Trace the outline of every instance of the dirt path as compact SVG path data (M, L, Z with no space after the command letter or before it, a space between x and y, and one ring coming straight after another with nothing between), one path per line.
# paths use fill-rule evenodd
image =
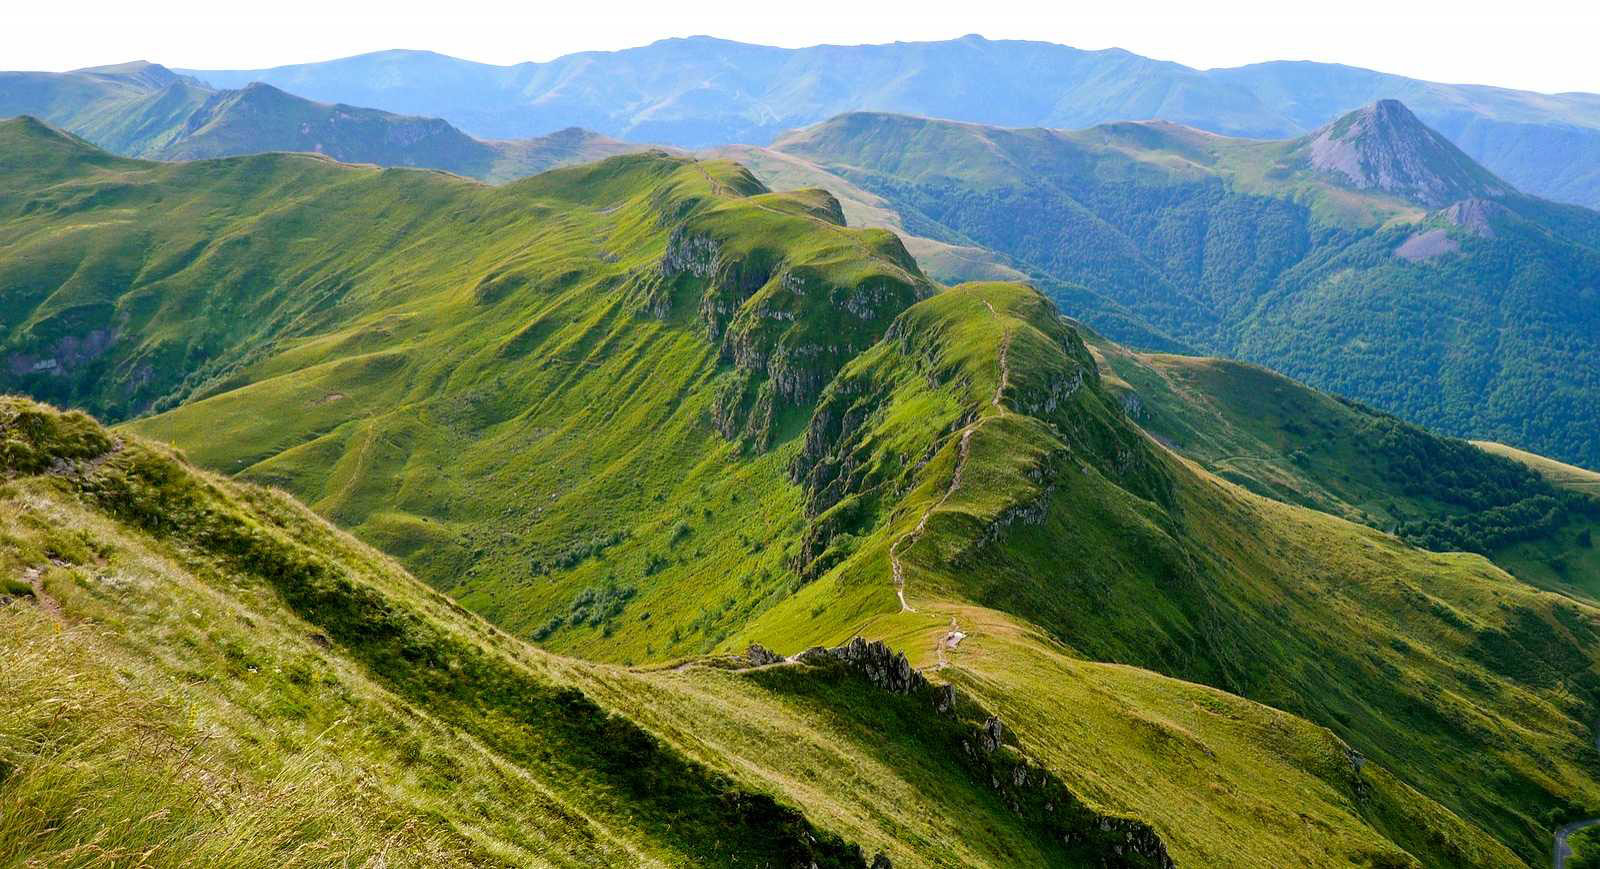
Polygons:
M904 576L903 567L898 554L900 547L914 542L924 531L928 520L935 511L944 505L960 486L970 448L970 438L981 423L981 419L970 424L963 430L959 447L957 463L949 485L940 499L926 509L913 529L892 544L890 550L892 577L902 612L916 612L906 601L904 593Z
M928 520L934 512L941 508L960 487L970 452L970 442L973 435L988 420L1008 413L1001 400L1009 384L1009 347L1012 332L1004 331L998 350L998 363L1000 374L990 404L998 413L988 416L981 416L970 423L962 430L956 466L949 485L943 495L925 510L915 527L892 544L890 551L892 581L903 612L916 612L906 601L904 571L899 555L901 547L915 542L924 531ZM946 639L954 635L960 635L947 646L952 649L966 635L959 632L953 619L951 633L946 635ZM945 640L941 639L938 649L940 666L944 665ZM999 318L998 312L986 298L983 303L993 317Z
M1002 415L1006 412L1001 400L1004 392L1009 384L1009 365L1008 354L1012 333L1008 331L1003 334L998 356L1000 375L991 403ZM993 306L988 300L984 300L984 305L995 318L999 316Z
M31 587L36 605L46 613L57 618L63 618L63 613L59 603L44 590L43 585L41 568L33 567L25 570L19 578Z
M1568 837L1578 830L1594 826L1600 826L1600 817L1571 822L1558 829L1554 835L1553 852L1553 864L1556 869L1565 869L1568 858L1572 856L1572 851L1568 843ZM1600 751L1600 733L1596 733L1596 748Z

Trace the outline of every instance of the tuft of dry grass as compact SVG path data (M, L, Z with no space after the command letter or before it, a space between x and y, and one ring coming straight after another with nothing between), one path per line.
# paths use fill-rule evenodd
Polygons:
M122 657L90 623L68 624L36 607L19 601L0 612L0 713L0 866L219 866L248 867L408 865L466 865L465 855L453 840L387 807L371 781L354 777L312 754L280 756L259 751L252 762L222 731L211 711L187 700L138 663Z

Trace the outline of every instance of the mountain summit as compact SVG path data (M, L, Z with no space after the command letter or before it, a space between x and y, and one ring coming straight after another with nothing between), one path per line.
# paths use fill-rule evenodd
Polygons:
M1382 191L1435 208L1473 197L1495 198L1511 194L1515 191L1418 119L1403 103L1390 98L1351 112L1306 137L1300 150L1314 170L1327 173L1358 189Z

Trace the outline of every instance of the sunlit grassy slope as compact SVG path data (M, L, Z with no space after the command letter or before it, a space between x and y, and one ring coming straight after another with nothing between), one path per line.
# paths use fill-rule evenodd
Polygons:
M1045 816L1008 805L993 773L964 762L955 724L923 721L927 706L786 664L738 673L684 659L761 642L785 654L863 634L902 649L935 679L960 686L973 723L997 714L1022 752L1093 810L1147 822L1178 862L1191 865L1511 865L1543 856L1552 822L1600 804L1590 726L1596 715L1596 611L1520 582L1477 555L1426 553L1380 531L1251 493L1174 454L1143 432L1075 329L1035 290L1013 282L934 287L890 232L842 228L839 202L817 191L772 194L736 165L641 154L493 188L430 173L367 170L284 156L163 166L115 160L41 128L9 128L30 153L7 166L0 233L34 267L14 266L10 357L54 352L60 372L13 374L7 383L128 415L157 400L165 412L128 422L124 434L174 443L202 466L281 486L402 561L447 598L405 586L457 620L450 599L496 624L508 649L529 642L624 668L525 654L739 786L776 794L826 831L895 859L1008 864L1056 854ZM122 323L109 346L71 360L60 341L95 323ZM128 280L88 279L110 250Z
M1474 819L1533 859L1544 847L1542 824L1576 792L1593 793L1587 737L1594 704L1593 611L1562 596L1538 593L1476 556L1422 553L1391 537L1327 515L1254 496L1194 468L1132 432L1102 387L1085 347L1037 295L1010 285L958 287L906 312L883 344L851 364L821 401L801 462L818 528L827 528L843 562L747 632L794 644L810 631L906 633L908 644L931 648L958 612L945 602L962 599L1017 614L1083 657L1131 663L1225 688L1326 723L1358 749L1463 816ZM892 559L898 555L912 613L895 613ZM917 428L928 435L927 450L915 446ZM827 421L861 419L834 432Z
M378 854L394 865L627 863L791 865L799 858L849 864L880 850L898 865L1096 864L1119 856L1085 847L1099 826L1091 823L1068 848L1050 834L1051 811L1018 808L960 746L994 710L1017 732L1003 754L1063 780L1092 816L1149 816L1180 862L1268 865L1289 856L1306 865L1405 858L1377 831L1401 822L1429 832L1474 863L1507 863L1511 856L1373 764L1354 765L1350 748L1322 728L1230 695L1133 668L1079 662L992 610L961 610L975 636L959 669L942 670L972 698L993 697L1005 705L940 715L922 699L893 695L850 673L786 664L746 672L710 663L632 671L548 656L478 621L281 494L199 473L163 447L109 435L84 418L6 398L0 416L6 482L0 488L0 568L8 587L0 613L7 708L1 713L0 854L82 865L213 863L272 866L364 862ZM1280 825L1292 816L1318 824L1316 841Z
M1527 465L1558 486L1589 494L1600 494L1600 473L1560 462L1503 444L1485 441L1475 441L1476 445L1489 452L1508 457Z
M1499 445L1483 446L1492 456L1465 442L1443 438L1361 405L1338 399L1256 366L1221 359L1135 353L1098 339L1094 350L1111 389L1137 423L1171 447L1223 477L1269 497L1314 508L1401 535L1413 543L1440 550L1469 549L1482 553L1526 581L1593 597L1600 591L1600 557L1591 542L1600 520L1593 473Z
M406 863L789 863L805 859L860 865L853 847L810 826L801 814L698 764L591 699L559 663L493 630L281 495L202 475L159 446L110 436L86 418L7 398L0 405L0 470L5 473L0 551L10 592L0 618L7 639L0 676L9 700L0 719L0 852L65 865L180 864L317 865L401 858Z

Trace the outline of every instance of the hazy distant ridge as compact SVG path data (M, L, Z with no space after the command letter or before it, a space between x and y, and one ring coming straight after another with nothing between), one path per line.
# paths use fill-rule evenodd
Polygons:
M784 49L702 37L666 40L624 51L575 53L544 63L492 66L421 51L390 51L264 70L184 71L224 88L261 80L311 98L444 118L478 136L517 138L575 124L628 140L695 147L738 142L764 144L780 132L854 110L887 111L1000 125L1075 128L1116 120L1160 118L1238 137L1286 138L1307 133L1342 113L1386 98L1403 100L1420 118L1515 187L1550 198L1590 205L1600 204L1600 94L1547 95L1485 86L1440 84L1337 64L1283 61L1206 72L1117 50L1087 51L1043 42L995 41L969 36L951 41Z

